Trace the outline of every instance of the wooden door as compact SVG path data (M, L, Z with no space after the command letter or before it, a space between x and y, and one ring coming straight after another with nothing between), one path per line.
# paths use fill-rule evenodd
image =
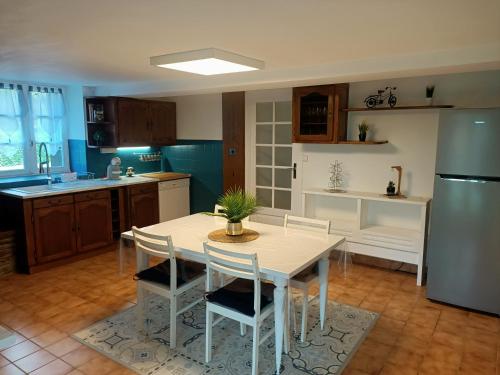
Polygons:
M109 196L100 199L88 200L76 203L75 208L75 212L77 227L77 248L78 252L83 252L106 246L113 242L112 223L111 200L109 195L109 191L103 191Z
M159 223L159 208L158 183L149 183L147 184L143 184L130 187L129 192L129 210L130 226L135 226L139 228Z
M222 100L223 130L223 187L225 191L231 188L238 187L245 190L245 92L233 92L231 93L222 93Z
M35 236L35 250L37 263L42 263L70 256L76 253L76 237L75 232L76 228L75 223L74 207L72 203L70 204L57 205L34 209L33 216Z
M293 141L298 143L305 142L312 142L316 143L327 142L332 142L333 138L334 112L334 89L333 85L326 85L322 86L300 87L293 89Z
M146 146L150 144L151 138L150 127L148 119L148 104L146 101L130 99L119 99L117 104L118 120L118 134L119 146Z
M160 146L171 145L175 144L176 138L176 104L172 102L150 101L149 104L149 120L151 132L151 140L150 144Z

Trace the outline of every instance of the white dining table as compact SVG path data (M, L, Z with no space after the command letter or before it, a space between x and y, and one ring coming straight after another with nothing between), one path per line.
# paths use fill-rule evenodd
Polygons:
M171 235L177 255L185 259L205 263L203 243L208 242L219 248L242 253L256 253L262 278L274 284L275 341L276 355L276 368L278 373L281 365L281 354L284 348L283 344L284 332L286 325L286 312L287 288L289 280L309 266L318 261L319 267L320 293L320 320L322 330L324 326L328 289L329 258L330 252L344 242L345 237L298 229L294 229L254 222L245 222L244 227L257 231L260 235L256 240L243 243L224 243L209 241L208 234L213 231L225 227L226 219L200 214L192 215L142 228L144 231L154 234ZM123 240L133 240L132 230L121 234L120 259L120 271L123 266L125 245ZM138 266L142 265L143 260L140 256L136 256Z

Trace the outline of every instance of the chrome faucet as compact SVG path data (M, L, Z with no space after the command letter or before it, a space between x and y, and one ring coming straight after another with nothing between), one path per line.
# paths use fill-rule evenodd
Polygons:
M48 187L50 188L52 184L52 179L50 171L49 160L49 156L46 144L45 142L42 142L39 147L39 172L40 174L44 173L44 164L46 167L47 179ZM45 155L45 160L46 161L42 162L42 148L44 149Z

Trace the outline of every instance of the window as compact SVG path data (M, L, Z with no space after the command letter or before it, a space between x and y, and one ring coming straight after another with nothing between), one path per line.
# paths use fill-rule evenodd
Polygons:
M53 171L60 172L69 170L68 165L68 154L65 124L65 107L62 89L0 83L0 175L8 176L38 173L39 164L38 155L41 142L46 143L49 156L49 165ZM45 162L45 156L42 157Z

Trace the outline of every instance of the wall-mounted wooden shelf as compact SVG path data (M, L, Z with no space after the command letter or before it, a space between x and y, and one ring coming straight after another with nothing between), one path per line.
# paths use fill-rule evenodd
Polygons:
M432 105L430 106L402 106L390 107L360 108L348 108L342 109L342 111L347 112L373 111L381 111L404 110L410 110L433 109L441 109L452 108L455 106L451 105Z
M387 140L377 141L372 140L364 141L347 140L345 141L339 141L338 144L344 144L363 145L374 145L385 144L389 142Z

